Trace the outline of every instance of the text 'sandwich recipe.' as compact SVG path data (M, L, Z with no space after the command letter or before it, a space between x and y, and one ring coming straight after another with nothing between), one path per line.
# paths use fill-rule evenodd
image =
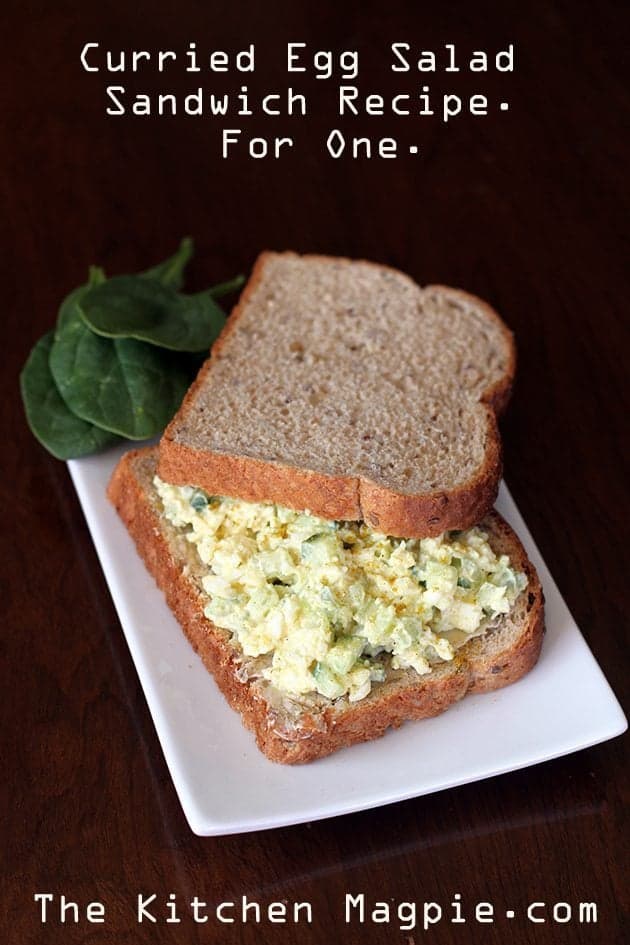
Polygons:
M193 41L180 49L113 49L96 40L85 42L79 53L80 66L92 81L101 83L103 114L109 118L155 119L181 117L207 120L219 156L226 160L237 153L255 160L279 160L312 145L311 135L299 134L312 119L329 124L318 143L322 154L332 159L387 159L423 155L423 130L429 121L446 126L458 120L478 121L509 112L508 87L515 65L515 45L509 42L496 49L464 50L449 42L433 50L405 41L390 42L369 62L363 62L358 50L317 49L304 42L291 42L275 50L258 50L254 42L237 49L208 49ZM271 88L261 78L260 61L283 65L284 82Z

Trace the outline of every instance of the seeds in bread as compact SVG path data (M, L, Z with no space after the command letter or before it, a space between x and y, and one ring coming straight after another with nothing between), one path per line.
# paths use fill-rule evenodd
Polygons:
M408 719L419 719L439 714L470 691L485 692L512 683L531 669L538 658L543 634L543 598L538 578L512 529L493 511L482 523L497 553L508 554L514 566L528 575L528 585L507 616L483 637L469 641L451 663L437 664L428 676L420 676L412 670L391 670L384 683L376 684L368 696L355 704L343 698L333 701L318 696L304 704L283 697L264 680L249 674L247 663L232 642L230 632L217 628L204 615L205 596L200 585L205 571L189 541L165 519L153 481L156 468L156 449L149 448L125 454L113 474L108 493L189 640L216 680L231 706L240 712L246 725L253 730L259 747L271 760L286 763L307 762L357 742L371 740Z
M477 523L495 502L501 467L496 415L508 399L516 360L511 333L488 305L466 293L439 286L419 287L411 278L392 269L367 262L285 253L262 254L236 309L161 442L159 475L168 482L200 486L209 492L257 501L274 501L327 518L365 521L390 535L424 537Z

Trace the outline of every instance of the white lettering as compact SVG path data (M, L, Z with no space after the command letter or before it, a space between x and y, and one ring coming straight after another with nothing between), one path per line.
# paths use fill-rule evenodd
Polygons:
M150 53L146 51L133 51L132 56L132 71L134 72L138 71L138 62L142 59L150 60L151 58Z
M105 922L105 907L102 902L94 901L89 903L86 908L86 917L88 922L95 924L100 924Z
M556 902L553 908L553 918L556 923L566 923L571 921L572 912L571 907L567 902Z
M165 61L169 59L175 61L177 57L175 52L171 51L158 51L158 71L163 73L164 69L164 65Z
M514 68L514 48L513 44L510 44L507 50L501 51L497 53L495 62L497 71L502 72L512 72Z
M306 99L304 95L299 93L295 93L293 89L290 86L287 91L288 92L287 107L287 114L291 116L294 114L294 106L299 105L299 112L302 116L306 116Z
M345 921L348 925L352 920L351 909L358 909L359 914L358 919L361 924L365 922L365 894L361 893L354 897L348 893L345 897Z
M418 61L418 70L422 72L436 72L436 55L431 51L423 51Z
M529 905L527 911L527 916L530 921L534 923L545 923L546 920L543 918L537 918L534 914L534 910L545 906L545 902L534 902Z
M228 155L228 145L236 143L242 132L238 129L223 129L222 136L222 157L225 159Z
M255 72L255 52L254 45L250 44L248 48L238 53L236 57L236 63L237 69L241 72Z
M229 99L227 93L221 99L220 97L213 94L210 97L210 110L212 115L227 115Z
M453 900L451 904L453 908L455 913L455 917L450 921L453 923L464 923L467 921L462 917L461 894L457 893L453 895Z
M293 50L305 48L306 44L304 43L287 43L287 72L306 72L306 67L295 65L299 60L299 54Z
M281 114L279 107L272 107L271 102L279 102L280 98L279 94L269 94L263 97L261 105L262 108L265 113L271 116L277 116Z
M123 104L117 96L116 93L125 94L125 88L121 86L108 86L106 89L106 94L117 107L116 111L108 106L105 112L109 115L125 115L125 108Z
M376 150L375 156L385 159L391 159L397 157L398 146L396 140L392 138L377 139L374 143L370 138L360 137L351 137L348 143L339 129L334 129L329 135L326 141L326 148L332 157L338 159L345 151L348 144L351 157L356 158L362 157L373 158L373 145Z
M410 97L408 94L400 94L393 97L392 102L392 110L396 115L406 116L410 115L410 111L409 107ZM407 107L400 106L398 102L405 102Z
M339 91L339 115L342 116L346 114L345 110L346 106L355 116L359 114L358 110L353 103L358 98L359 92L358 88L355 86L340 86Z
M486 54L482 51L475 51L470 61L469 66L471 72L486 72L488 67L488 59Z
M332 53L325 51L319 51L314 54L313 62L316 73L316 77L318 80L322 80L330 78L333 70L332 65Z
M286 914L287 910L285 904L281 902L271 902L267 909L268 920L273 923L279 923L283 924L286 923Z
M222 51L215 51L210 56L209 64L212 71L217 72L227 72L229 67L229 61L227 53Z
M191 42L188 49L186 53L187 58L189 59L189 63L186 68L186 71L191 72L197 72L201 71L198 65L197 60L196 47L196 43Z
M253 113L249 107L248 86L241 86L240 92L238 93L237 97L240 103L239 115L246 116L251 116Z
M312 64L316 79L321 80L329 80L336 70L334 54L331 50L318 50L313 53ZM358 52L353 50L344 50L339 54L337 69L343 79L354 79L358 76L359 68ZM303 63L302 51L306 48L306 43L287 43L287 72L306 72L307 68Z
M484 116L488 114L488 102L486 96L479 94L471 95L469 105L471 114L477 116L479 115Z
M420 97L421 108L419 114L424 116L425 115L433 115L434 111L430 107L429 86L422 86L422 93Z
M133 115L146 116L151 114L151 104L150 97L146 94L137 94L132 107Z
M148 897L144 898L139 894L137 897L137 921L140 925L145 918L154 923L158 920L147 910L147 906L151 905L156 900L156 893Z
M249 901L245 895L241 899L242 911L241 909L243 923L247 923L248 919L248 914L250 910L253 911L254 917L253 922L260 923L261 919L260 904L256 901Z
M598 919L597 906L596 902L581 902L579 905L579 919L580 923L591 923L589 922L597 923Z
M389 905L385 902L376 902L371 914L372 923L381 924L389 923L390 917Z
M458 72L461 70L456 66L455 53L455 44L446 44L445 47L449 54L449 65L445 69L446 72Z
M443 101L443 119L445 123L448 122L449 118L453 117L461 112L461 99L457 96L453 94L445 94Z
M306 901L302 901L294 904L294 920L296 923L300 921L300 911L305 911L306 915L306 922L310 924L312 923L312 906L310 902Z
M197 91L186 96L184 100L184 108L185 114L192 116L199 116L203 114L203 108L202 89L198 87Z
M410 67L409 63L403 54L403 51L407 52L411 49L409 43L393 43L391 46L391 50L399 64L397 66L394 62L391 67L392 71L399 72L406 72L410 71Z
M377 94L370 94L366 96L365 103L365 107L366 113L370 115L381 116L384 114L384 98Z
M359 71L358 52L356 51L344 51L340 56L341 77L346 80L351 79L356 79Z
M478 902L475 911L475 917L477 922L486 924L494 922L494 908L492 904L488 902Z
M118 55L118 59L116 62L115 54L111 51L108 50L106 54L106 67L109 72L125 72L125 53L121 51Z
M442 917L442 910L438 903L432 902L425 902L423 905L423 928L425 931L432 925L440 921Z
M53 894L43 894L39 893L34 895L34 901L40 903L41 905L40 921L45 924L47 920L47 904L53 900Z
M230 924L235 922L235 919L224 915L224 911L229 908L234 908L234 902L222 902L217 906L216 913L217 919L221 922L225 924Z
M177 113L177 100L175 94L158 94L158 114L160 115L167 114L167 105L171 116L175 116ZM150 114L150 101L148 96L146 96L147 102L149 105L149 110L146 114ZM134 114L135 113L135 106L134 109Z
M166 907L169 914L168 919L167 917L166 922L170 924L177 923L181 923L182 919L177 916L176 905L176 895L172 892L169 896L169 900L166 904Z
M415 902L403 902L399 904L397 912L399 921L400 930L407 931L413 930L416 926L417 920L417 907Z
M87 60L87 56L88 50L93 49L99 49L99 43L88 43L85 44L81 53L80 60L83 66L85 71L90 72L99 72L99 67L89 67Z
M201 901L196 895L190 903L193 915L193 921L199 924L206 923L209 919L208 915L201 915L200 910L206 908L207 904L205 901Z
M66 899L65 895L60 895L59 900L59 920L63 925L68 921L78 924L80 920L79 915L79 906L77 902ZM99 901L92 901L85 906L85 919L92 924L102 924L105 920L105 904ZM48 903L52 903L54 899L54 894L45 894L39 893L34 895L34 901L40 903L40 921L45 924L48 919Z

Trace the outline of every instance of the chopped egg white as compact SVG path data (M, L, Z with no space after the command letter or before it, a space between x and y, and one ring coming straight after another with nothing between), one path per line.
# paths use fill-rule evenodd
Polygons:
M482 530L477 527L432 538L408 540L389 537L360 522L334 522L272 504L209 496L194 487L168 485L156 476L155 482L167 520L184 532L208 570L201 583L208 598L204 613L219 627L230 631L246 657L269 656L269 663L262 673L276 689L293 697L316 692L332 700L345 695L353 702L368 696L373 682L383 680L386 666L428 673L435 662L452 660L457 647L484 630L495 615L506 613L527 585L526 575L513 569L507 556L496 556Z

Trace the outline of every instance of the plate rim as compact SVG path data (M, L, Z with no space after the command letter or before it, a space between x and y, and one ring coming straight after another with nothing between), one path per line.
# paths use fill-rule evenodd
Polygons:
M379 808L541 764L593 746L619 736L627 730L628 722L621 706L581 631L569 611L539 551L505 482L501 483L499 504L510 506L507 516L537 569L548 602L552 598L565 609L571 621L573 634L577 635L591 662L590 670L597 673L600 689L607 690L609 714L597 724L587 737L580 737L579 731L564 743L535 754L493 765L485 764L482 770L472 771L470 777L457 776L427 785L417 784L399 792L386 792L349 803L329 804L297 814L293 813L248 817L212 817L206 809L202 810L189 785L185 765L181 764L167 723L168 711L143 654L128 608L125 590L116 575L105 527L99 519L98 510L89 493L90 467L99 463L111 468L125 449L121 446L98 455L66 463L125 638L178 799L191 830L198 836L225 836L287 827ZM162 607L175 620L160 590L154 586ZM120 521L120 526L130 543L130 551L137 556L133 542ZM188 643L191 657L199 658Z

